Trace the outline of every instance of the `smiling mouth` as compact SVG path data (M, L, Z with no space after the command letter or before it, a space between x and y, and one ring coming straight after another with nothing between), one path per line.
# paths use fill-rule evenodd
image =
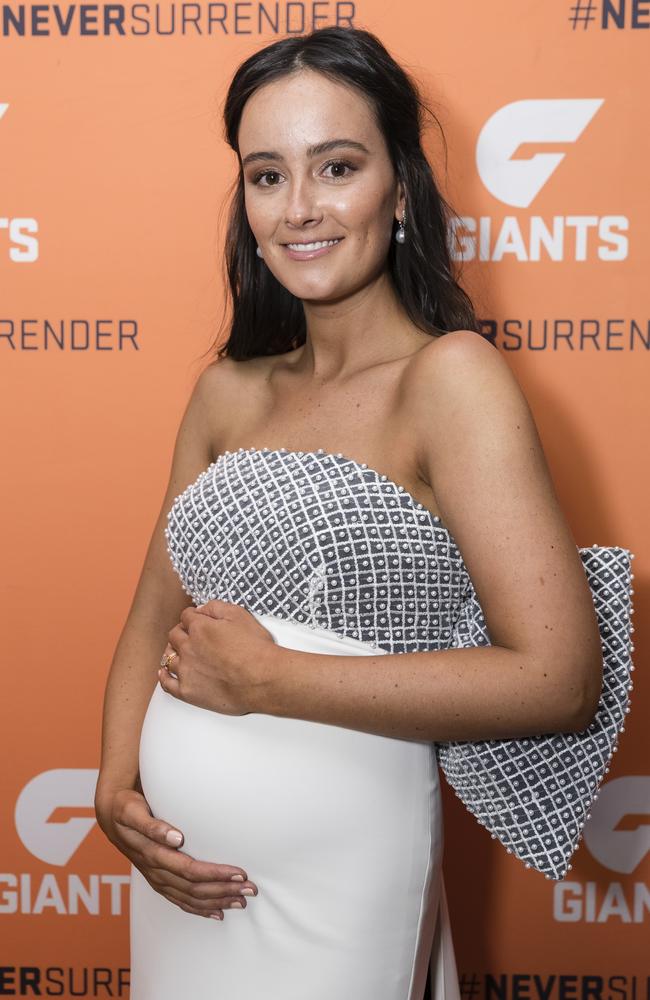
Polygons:
M285 243L283 245L297 252L311 252L328 246L332 246L342 241L342 238L333 238L335 239L317 241L306 243Z

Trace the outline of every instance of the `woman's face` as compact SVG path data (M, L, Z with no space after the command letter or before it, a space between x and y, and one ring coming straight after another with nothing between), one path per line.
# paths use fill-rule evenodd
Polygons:
M404 203L383 136L375 123L368 105L357 91L311 70L303 70L260 87L247 101L241 119L238 137L244 180L245 204L251 230L264 255L258 266L267 267L290 292L303 300L332 301L348 297L383 271L393 231L393 219L401 220ZM291 251L288 243L306 243L339 239L339 243L323 251ZM309 147L338 139L347 142L314 153Z

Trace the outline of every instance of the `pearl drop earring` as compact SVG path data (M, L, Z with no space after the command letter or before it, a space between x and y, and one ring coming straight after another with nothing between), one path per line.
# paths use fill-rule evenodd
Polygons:
M263 251L262 251L260 246L258 244L257 247L256 252L258 257L263 258Z
M397 230L395 234L395 241L401 244L405 243L405 227L404 229L406 214L404 209L402 220L399 224L399 228Z

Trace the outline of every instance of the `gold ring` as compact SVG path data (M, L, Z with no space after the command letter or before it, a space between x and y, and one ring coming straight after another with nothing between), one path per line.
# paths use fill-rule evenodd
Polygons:
M160 662L161 667L167 668L174 658L178 656L178 654L176 651L172 651L172 652L168 654L164 654Z

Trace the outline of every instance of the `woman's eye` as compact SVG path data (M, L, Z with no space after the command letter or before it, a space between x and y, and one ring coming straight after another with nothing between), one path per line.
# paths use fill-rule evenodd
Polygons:
M337 168L337 170L340 168L348 169L353 172L356 168L351 164L346 161L340 160L335 161L331 161L326 165L325 169L329 169L329 167ZM334 178L337 179L347 177L348 175L344 173L334 174Z
M269 176L278 176L278 171L263 171L254 176L253 181L254 184L259 185L262 178ZM259 186L276 186L274 185L264 184Z
M324 171L333 168L336 172L330 178L335 180L344 179L349 175L343 171L353 171L357 169L351 163L341 160L327 162L323 168ZM277 182L267 183L261 183L264 178L275 177L281 176L278 171L272 170L266 170L260 172L253 177L253 184L263 187L268 187L277 186Z

